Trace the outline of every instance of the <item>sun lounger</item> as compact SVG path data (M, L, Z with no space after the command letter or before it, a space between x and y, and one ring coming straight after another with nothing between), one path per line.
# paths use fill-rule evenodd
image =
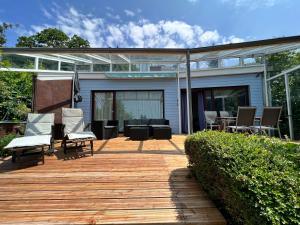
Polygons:
M17 157L19 159L21 155L25 155L31 153L35 153L40 152L43 163L44 163L44 150L46 146L49 149L53 149L53 140L52 135L54 123L54 113L47 114L43 114L29 113L28 116L24 136L22 137L18 137L12 140L5 148L12 151L12 161L15 162Z
M67 153L67 149L72 146L76 148L83 147L87 146L86 143L87 142L91 143L89 144L91 151L91 155L93 155L93 141L97 139L94 133L90 131L85 131L86 129L83 118L83 111L80 109L66 108L62 108L62 120L64 127L64 138L62 144L64 151L65 155Z

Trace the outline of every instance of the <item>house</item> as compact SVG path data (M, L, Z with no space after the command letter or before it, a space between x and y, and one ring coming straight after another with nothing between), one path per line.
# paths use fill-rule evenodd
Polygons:
M300 47L300 36L273 39L189 49L105 48L72 49L38 48L3 48L2 60L7 60L11 62L11 68L0 68L0 70L21 71L35 72L33 110L40 112L56 112L56 123L61 124L60 107L78 107L83 109L86 123L95 120L116 119L120 121L120 131L122 131L122 121L129 118L165 118L169 120L173 133L188 133L203 129L205 125L204 110L227 111L234 116L238 106L245 106L249 105L257 107L257 116L261 116L263 107L271 104L271 95L268 86L269 79L265 60L266 55L289 50L294 50ZM75 103L73 98L74 70L78 71L80 83L80 94L83 100Z

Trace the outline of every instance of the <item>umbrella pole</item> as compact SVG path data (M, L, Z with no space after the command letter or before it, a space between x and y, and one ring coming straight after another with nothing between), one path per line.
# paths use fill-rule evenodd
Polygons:
M75 79L75 75L77 71L77 67L75 63L75 65L74 72L72 80L72 101L71 108L74 108L74 91Z

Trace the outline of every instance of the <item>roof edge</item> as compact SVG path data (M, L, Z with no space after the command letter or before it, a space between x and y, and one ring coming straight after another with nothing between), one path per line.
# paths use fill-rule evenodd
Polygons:
M195 48L13 48L15 47L9 48L0 48L0 52L9 53L13 54L14 53L63 53L61 52L68 53L133 53L140 54L144 53L151 54L185 54L189 51L191 53L201 53L215 51L236 49L261 46L281 44L297 42L300 42L300 35L296 36L293 36L276 38L244 42L236 43L225 44L210 46Z

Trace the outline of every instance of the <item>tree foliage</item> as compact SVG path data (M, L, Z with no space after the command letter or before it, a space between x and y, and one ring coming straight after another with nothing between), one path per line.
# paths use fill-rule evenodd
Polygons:
M12 28L12 24L8 23L5 23L5 22L1 24L0 27L0 47L4 46L4 44L5 44L7 40L6 41L6 36L5 34L8 29Z
M0 120L25 120L27 116L27 113L31 111L32 101L32 79L33 73L17 72L7 71L5 72L0 72ZM72 36L71 38L62 31L55 28L48 28L30 36L20 36L17 41L16 47L30 47L69 48L82 48L89 47L89 42L86 40L76 35ZM11 67L15 63L18 65L22 65L22 68L32 67L32 62L24 60L22 57L6 55L2 57L4 61L0 62L0 67ZM0 46L6 42L5 33L6 30L12 27L10 24L5 23L0 26Z
M89 42L86 40L82 38L77 35L73 35L71 38L66 34L62 31L56 28L48 28L43 30L42 31L30 36L21 36L18 38L16 46L19 47L30 47L28 48L37 47L62 48L83 48L90 47Z
M1 71L0 74L0 120L25 120L28 112L30 112L31 108L32 100L32 74L23 72L5 72Z

